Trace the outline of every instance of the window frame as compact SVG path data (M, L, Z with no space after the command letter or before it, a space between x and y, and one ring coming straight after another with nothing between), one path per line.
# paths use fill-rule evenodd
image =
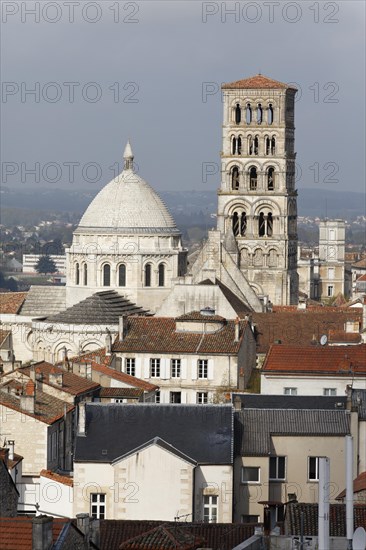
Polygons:
M203 523L218 523L218 513L219 505L218 507L219 500L217 495L203 495L202 506L203 504ZM209 510L207 514L205 514L205 510ZM213 514L214 510L217 513Z
M287 465L287 457L282 455L278 456L270 456L269 459L269 481L279 481L281 482L286 481ZM274 460L276 461L276 465L275 467L276 473L276 477L271 477L271 464ZM283 461L284 476L283 477L279 477L280 471L280 463Z
M182 402L182 392L180 391L170 391L169 394L169 403L172 404L181 404ZM177 397L177 401L176 399Z
M179 358L172 358L170 362L171 378L176 378L174 379L181 378L181 359Z
M153 378L160 378L161 374L161 362L160 358L150 358L150 377Z
M260 484L261 482L260 477L261 479L260 472L261 469L260 466L242 466L241 469L241 483L247 485L256 484ZM244 475L243 475L245 470L257 470L257 479L255 480L249 480L244 479Z
M206 391L200 391L196 393L196 403L199 404L207 404L208 402L208 392Z
M297 392L298 388L296 387L284 387L283 390L283 394L286 395L297 395Z
M125 373L131 376L136 376L136 362L135 358L131 357L127 357L126 359L125 357Z
M336 396L337 394L337 388L323 388L323 396Z
M197 373L198 379L208 379L208 359L198 359L197 369Z
M106 519L106 493L90 493L90 516L94 519ZM93 513L93 506L95 506L96 510L97 511ZM93 496L97 497L95 502L93 502ZM100 508L104 508L104 512L101 512ZM101 497L103 497L103 500L101 500Z
M310 482L319 482L319 456L308 456L307 467L307 481ZM310 462L311 460L315 460L315 477L313 478L310 477Z

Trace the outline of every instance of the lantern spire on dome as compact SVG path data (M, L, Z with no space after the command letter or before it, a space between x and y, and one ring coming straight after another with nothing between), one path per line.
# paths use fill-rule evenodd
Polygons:
M133 161L134 157L131 146L130 141L128 140L125 148L123 156L124 160L124 169L127 170L132 170L133 168Z

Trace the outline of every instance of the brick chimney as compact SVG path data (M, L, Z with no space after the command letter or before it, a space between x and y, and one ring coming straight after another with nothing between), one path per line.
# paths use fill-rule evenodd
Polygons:
M87 435L86 434L86 419L85 402L79 402L78 407L78 435L83 436Z
M20 404L22 409L30 413L34 414L35 410L36 394L36 389L35 384L33 380L29 379L26 385L23 393L20 398Z
M8 440L7 443L7 447L9 452L8 456L9 460L14 460L14 449L15 443L14 445L14 440Z
M53 528L53 518L49 516L42 515L40 516L35 516L32 520L32 550L50 550L53 545L52 526Z
M118 337L119 341L123 341L124 340L125 324L125 318L126 317L123 316L119 317L119 324Z

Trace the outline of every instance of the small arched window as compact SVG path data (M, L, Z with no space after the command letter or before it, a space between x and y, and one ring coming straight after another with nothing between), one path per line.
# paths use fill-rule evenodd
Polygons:
M237 236L239 235L239 216L237 212L234 212L232 219L232 225L233 233L236 237Z
M273 235L273 217L271 212L269 212L267 216L267 236L269 236L269 237Z
M87 264L84 264L83 269L83 282L84 286L87 286L88 282L88 277Z
M149 263L145 265L144 276L144 283L146 287L150 287L151 285L151 267L152 267L150 263Z
M246 232L247 224L247 219L246 212L242 212L241 214L240 227L240 232L241 236L245 236Z
M257 170L255 167L251 167L249 174L250 180L250 190L256 190L257 188Z
M125 287L126 285L126 265L124 264L120 264L118 270L118 285L121 287Z
M273 115L274 117L273 109L273 105L270 103L268 106L268 124L271 125L273 124Z
M75 284L78 285L80 284L80 270L79 263L76 263L75 268Z
M254 155L258 155L259 153L259 140L258 136L255 136L254 141Z
M253 139L251 135L249 135L248 138L248 155L252 155L253 153Z
M237 139L237 151L238 155L241 155L242 149L242 139L240 135Z
M236 124L240 124L241 120L241 108L239 103L237 103L235 109L235 122Z
M246 123L249 124L252 122L252 111L250 103L249 102L246 106Z
M235 155L237 146L237 141L236 137L233 136L232 139L232 155Z
M271 155L274 155L275 154L276 146L276 141L275 137L272 137L271 142Z
M111 269L109 264L105 264L103 267L103 286L110 286L111 280L110 276L111 272Z
M265 139L265 154L268 156L270 153L270 138L267 136Z
M262 105L259 103L257 107L257 124L261 124L263 121L263 112Z
M267 189L271 191L274 190L274 169L275 168L271 167L268 169L267 176Z
M258 230L259 236L264 236L265 234L265 217L263 212L260 212L258 223Z
M235 165L232 169L231 176L231 186L233 190L238 190L239 188L239 168L236 166Z
M165 285L165 265L161 263L158 267L158 286L160 287L164 287Z

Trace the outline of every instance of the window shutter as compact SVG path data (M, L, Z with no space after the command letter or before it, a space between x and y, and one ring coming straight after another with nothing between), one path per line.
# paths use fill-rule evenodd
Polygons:
M197 378L197 360L192 360L191 369L191 376L192 380L196 380Z
M187 398L186 393L187 392L183 391L181 393L181 403L185 403L187 402Z
M150 378L150 362L149 358L144 358L144 378Z
M164 379L169 379L170 377L170 362L169 358L162 357L160 361L161 369L161 378Z
M142 374L141 369L142 371L142 360L140 357L136 357L135 360L135 374L137 378L141 378Z
M186 379L187 377L187 360L186 358L182 358L181 361L181 379Z
M209 359L208 362L208 378L209 380L213 380L214 376L213 371L213 359Z

